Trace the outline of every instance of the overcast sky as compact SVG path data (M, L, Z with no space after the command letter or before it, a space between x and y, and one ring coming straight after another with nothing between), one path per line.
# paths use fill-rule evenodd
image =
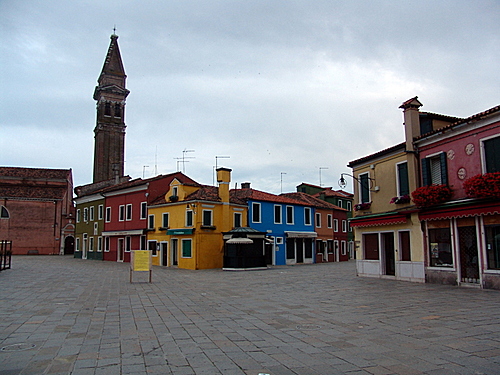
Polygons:
M340 172L350 172L346 165L351 161L404 141L400 103L416 95L424 105L421 110L466 118L500 103L500 0L402 1L345 0L227 1L156 1L0 0L0 165L51 168L72 168L75 186L92 182L93 150L96 104L92 97L115 25L130 92L126 106L126 154L125 173L134 178L169 173L184 168L177 158L186 155L185 173L200 183L212 184L216 156L230 156L218 159L218 165L233 169L232 184L250 181L254 188L274 193L293 191L302 181L337 188ZM346 189L352 192L352 179Z

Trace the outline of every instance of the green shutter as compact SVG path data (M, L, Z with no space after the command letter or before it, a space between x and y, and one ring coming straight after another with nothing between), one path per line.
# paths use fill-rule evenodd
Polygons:
M428 158L424 158L422 159L421 160L422 180L422 186L427 186L431 185L430 170L430 161Z
M400 163L402 164L398 164L398 172L399 192L399 196L409 195L409 190L408 171L408 167L407 163Z
M441 175L441 183L445 185L448 185L447 166L447 154L444 152L443 151L440 155Z
M192 243L191 239L186 239L188 240L182 240L182 257L187 258L193 257L192 256Z
M500 152L497 151L500 150L500 136L495 138L484 141L484 146L486 169L486 173L500 172Z

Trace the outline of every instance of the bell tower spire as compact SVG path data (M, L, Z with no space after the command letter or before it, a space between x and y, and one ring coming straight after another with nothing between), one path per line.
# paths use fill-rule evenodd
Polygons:
M125 131L126 127L124 119L125 115L125 100L129 93L126 87L126 76L122 61L118 44L118 36L113 33L110 38L111 40L101 73L98 79L98 84L95 89L93 97L97 102L97 109L96 126L94 130L94 136L95 140L94 149L94 158L93 181L95 183L124 176L124 165Z

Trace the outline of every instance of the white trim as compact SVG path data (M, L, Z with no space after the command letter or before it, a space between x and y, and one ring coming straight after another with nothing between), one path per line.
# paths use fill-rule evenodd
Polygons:
M143 229L139 229L141 230L132 230L114 231L110 231L102 232L102 236L118 236L131 235L129 236L136 235L140 235L144 233Z

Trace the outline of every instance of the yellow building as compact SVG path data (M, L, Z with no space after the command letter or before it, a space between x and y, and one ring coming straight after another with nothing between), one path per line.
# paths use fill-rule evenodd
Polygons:
M410 194L419 186L418 151L414 145L414 140L428 127L432 130L456 120L447 116L423 112L419 112L418 108L422 105L415 97L403 103L400 108L404 110L405 141L392 147L350 162L348 166L352 168L354 180L354 215L350 222L355 238L357 272L359 276L378 277L420 282L425 282L425 260L422 231L417 208L410 199Z
M154 201L148 208L148 248L153 252L153 265L176 266L187 269L206 269L223 267L223 233L238 227L247 226L247 207L245 203L230 196L229 187L231 176L231 169L219 168L217 172L218 187L195 184L182 184L177 180L173 180L167 193Z

